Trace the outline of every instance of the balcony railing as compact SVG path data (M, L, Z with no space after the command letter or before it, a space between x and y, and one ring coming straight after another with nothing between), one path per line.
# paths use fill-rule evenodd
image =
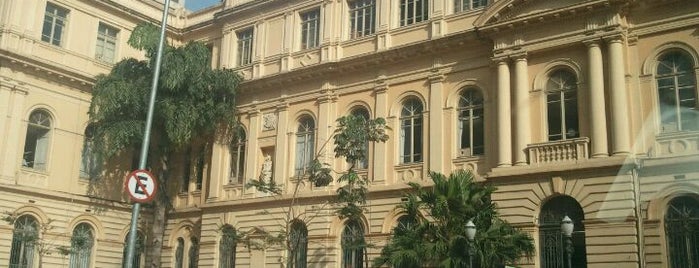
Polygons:
M589 139L585 137L579 138L541 143L531 144L527 147L526 151L528 155L530 165L576 161L587 159L589 155L588 149Z

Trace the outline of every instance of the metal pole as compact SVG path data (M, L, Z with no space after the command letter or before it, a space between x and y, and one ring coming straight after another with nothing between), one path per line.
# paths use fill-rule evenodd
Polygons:
M570 236L566 236L566 248L567 262L567 266L568 268L572 268L572 260L573 248L572 237Z
M170 0L165 0L162 18L159 43L156 58L155 68L153 76L151 91L146 122L140 156L139 169L145 169L147 161L148 151L150 140L150 135L153 117L155 100L157 91L164 44L168 13ZM124 260L126 268L133 268L133 260L135 256L135 251L137 236L137 225L140 207L140 203L134 203L132 211L132 215L127 247L127 252L126 259Z

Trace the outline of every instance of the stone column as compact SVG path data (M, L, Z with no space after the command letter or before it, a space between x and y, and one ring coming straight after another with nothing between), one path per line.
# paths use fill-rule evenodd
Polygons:
M511 120L510 87L510 72L508 64L505 59L498 59L497 66L498 72L497 95L497 110L498 148L498 156L497 167L506 167L511 166L512 161L511 152L512 148L511 143Z
M526 54L516 56L515 61L515 72L514 77L515 81L514 88L514 123L515 127L514 152L514 164L519 166L523 165L527 165L527 159L525 151L527 146L531 141L530 103L529 94L530 89L529 85L528 64Z
M444 151L444 138L445 138L443 126L443 87L444 75L439 74L429 77L430 84L429 107L429 137L430 142L428 143L429 149L429 159L428 166L430 170L437 172L444 173L444 167L445 165L443 157Z
M588 84L590 96L590 118L591 140L591 156L594 158L608 156L607 129L606 124L605 92L604 91L603 62L601 49L598 41L590 41L585 43L587 45L588 59Z
M623 51L622 36L616 36L607 39L608 43L609 63L609 88L612 107L612 155L627 155L630 151L630 140L629 124L627 91L625 80L624 60Z
M376 142L374 145L373 170L373 181L377 183L382 183L386 181L387 164L387 160L386 156L388 151L387 143L383 142ZM387 94L388 86L382 81L377 84L374 90L376 104L375 105L375 118L381 117L385 119L388 117L388 103Z
M275 153L273 160L273 176L277 183L286 185L288 176L287 166L290 160L286 158L288 149L289 132L288 128L289 124L288 111L288 103L284 102L277 108L277 120L278 120L276 140ZM294 126L292 121L292 126Z

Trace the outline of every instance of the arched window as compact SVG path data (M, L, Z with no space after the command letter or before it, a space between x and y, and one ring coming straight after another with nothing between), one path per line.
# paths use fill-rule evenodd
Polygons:
M669 202L665 219L665 230L669 263L668 267L674 268L687 267L699 267L699 201L695 198L688 196L681 196L673 199Z
M92 179L99 175L100 170L99 168L101 161L98 156L94 151L93 139L95 130L93 125L89 125L85 130L84 136L83 145L81 156L80 178L87 178Z
M355 164L356 169L366 169L368 168L369 160L369 141L367 140L364 144L364 149L366 153L366 157ZM351 115L352 115L356 117L360 117L366 121L368 121L371 117L367 109L363 107L358 107L353 109L352 108Z
M184 264L184 240L182 237L178 237L180 238L177 238L177 243L175 253L175 268L183 268Z
M230 169L229 184L242 184L244 181L244 174L245 158L246 150L245 152L246 136L244 130L240 129L237 132L230 145L230 157L231 155Z
M306 268L307 266L308 233L305 223L299 220L294 220L290 226L289 241L290 239L289 256L289 268Z
M35 254L35 243L39 238L39 227L38 223L34 217L27 215L22 215L14 223L13 236L10 257L9 268L29 268L34 267L33 263Z
M195 236L190 239L191 243L188 253L189 263L189 268L198 268L199 246L198 240Z
M236 231L233 227L229 226L225 226L222 230L222 236L219 247L219 268L234 268L236 263L236 254L237 236Z
M137 230L137 236L136 247L134 253L134 257L131 262L133 268L137 268L141 267L141 261L142 253L145 248L145 241L143 233ZM129 235L128 232L124 240L124 245L122 261L122 267L126 267L127 259L127 248Z
M94 243L94 239L93 228L87 223L79 223L75 228L72 235L71 240L71 247L70 266L68 267L75 268L84 268L91 267L91 258L92 250Z
M462 90L459 96L459 104L458 108L459 116L459 121L460 155L464 156L481 155L484 153L484 117L483 98L479 90L472 88Z
M32 168L38 170L45 171L47 163L50 133L52 125L52 119L48 112L41 110L33 111L29 117L24 149L22 166Z
M548 125L548 141L554 141L575 138L579 137L578 109L577 104L577 79L574 73L568 70L562 69L551 72L546 85Z
M347 222L342 233L341 243L342 251L342 268L360 268L364 267L365 254L366 242L364 238L364 228L357 220L351 220Z
M539 216L539 224L541 265L542 268L556 268L567 267L566 239L561 230L562 219L567 216L573 221L574 227L571 239L573 247L571 262L574 268L583 268L587 267L586 256L585 235L585 231L583 223L584 215L582 208L576 200L569 196L559 196L551 199L544 204Z
M409 98L403 102L400 119L401 125L401 149L401 163L413 163L422 161L422 142L423 137L422 122L422 115L423 107L421 102L415 98Z
M409 230L414 228L417 224L416 220L407 215L403 215L398 218L397 223L395 227L396 228L404 230Z
M314 158L315 128L314 120L309 116L305 116L300 119L296 135L296 157L295 172L296 176L302 176L305 172L306 169L313 159Z
M656 74L656 79L658 90L660 118L661 118L661 132L665 132L695 130L699 130L699 117L697 110L696 84L693 64L690 56L681 51L672 51L664 54L659 58Z

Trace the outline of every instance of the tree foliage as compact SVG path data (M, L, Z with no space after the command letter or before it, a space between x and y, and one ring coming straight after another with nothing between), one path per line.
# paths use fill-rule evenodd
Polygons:
M212 70L210 50L201 42L190 42L181 46L176 47L168 45L164 48L152 130L152 138L161 152L187 145L195 138L212 136L217 129L230 133L235 125L235 98L237 86L241 79L239 75L228 69ZM158 40L158 28L150 24L136 26L128 42L131 46L146 52L146 60L128 58L116 63L109 75L98 75L89 112L90 120L94 127L93 142L97 152L110 157L126 149L131 149L142 142L157 48Z
M423 187L411 182L412 192L408 193L404 202L398 206L414 224L406 226L400 225L395 228L391 239L374 263L377 267L387 264L401 268L423 267L423 265L454 268L467 267L469 262L469 249L473 246L474 263L480 263L480 267L493 267L504 264L510 264L524 256L531 256L534 252L533 240L529 235L517 229L498 217L495 204L489 199L495 188L486 184L474 182L472 174L467 171L459 170L448 176L433 172L429 174L434 183L433 187ZM473 221L477 229L476 237L472 243L467 240L465 225L469 220Z

